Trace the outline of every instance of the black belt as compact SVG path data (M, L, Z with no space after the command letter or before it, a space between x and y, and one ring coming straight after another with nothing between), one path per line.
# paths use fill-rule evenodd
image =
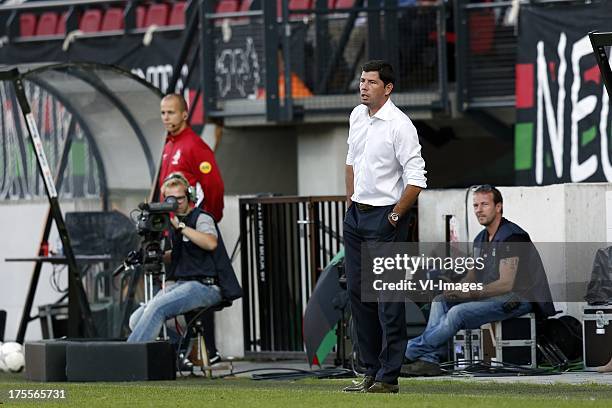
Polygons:
M358 210L366 212L374 209L378 207L372 205L359 203L355 202L355 204L358 209Z
M219 284L217 278L211 277L188 277L186 278L182 278L179 280L186 281L197 281L205 285L215 285Z

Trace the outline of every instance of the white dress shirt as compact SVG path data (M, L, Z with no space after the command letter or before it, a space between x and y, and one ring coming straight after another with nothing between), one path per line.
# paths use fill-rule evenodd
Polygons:
M362 104L354 108L350 116L350 123L346 164L353 166L354 178L354 193L351 201L377 206L383 206L398 203L406 185L412 185L426 189L425 163L421 155L421 149L416 129L410 119L389 100L370 118L367 106Z

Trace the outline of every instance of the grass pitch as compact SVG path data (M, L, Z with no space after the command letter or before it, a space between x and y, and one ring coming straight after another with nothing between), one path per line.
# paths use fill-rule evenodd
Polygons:
M339 392L350 380L326 380L310 379L295 381L256 381L246 378L228 378L221 380L187 377L168 382L92 383L37 383L25 381L23 374L2 374L0 376L0 400L2 406L37 407L167 407L236 407L240 408L263 407L347 407L351 408L384 406L389 407L473 408L484 407L507 408L554 407L612 407L612 386L591 384L587 385L570 385L564 384L546 385L494 383L455 381L429 381L400 379L400 395L347 394ZM31 390L63 389L66 393L66 400L47 400L9 399L9 390Z

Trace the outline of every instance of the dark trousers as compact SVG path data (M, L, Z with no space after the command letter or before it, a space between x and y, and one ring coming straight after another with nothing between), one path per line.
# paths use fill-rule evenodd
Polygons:
M407 341L405 310L405 302L361 302L361 292L362 271L361 264L361 243L373 241L384 242L405 241L408 233L407 217L402 218L395 229L389 222L387 216L394 206L375 207L366 211L359 210L354 203L347 212L344 223L345 264L352 317L356 326L357 340L361 361L366 369L366 375L374 376L379 381L395 384L399 376ZM365 274L373 271L364 271Z

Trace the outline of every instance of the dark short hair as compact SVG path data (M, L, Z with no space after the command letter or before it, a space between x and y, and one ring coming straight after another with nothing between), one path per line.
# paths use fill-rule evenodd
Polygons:
M381 80L382 80L385 86L390 83L394 85L395 77L392 65L384 60L371 60L362 65L362 72L368 72L377 71Z
M188 109L187 103L183 95L176 93L170 93L165 95L163 99L175 99L178 101L181 112L185 111L187 113Z
M493 198L494 204L502 203L503 205L503 198L500 191L494 186L488 184L484 184L484 185L477 186L474 190L474 194L479 193L491 193L493 194Z

